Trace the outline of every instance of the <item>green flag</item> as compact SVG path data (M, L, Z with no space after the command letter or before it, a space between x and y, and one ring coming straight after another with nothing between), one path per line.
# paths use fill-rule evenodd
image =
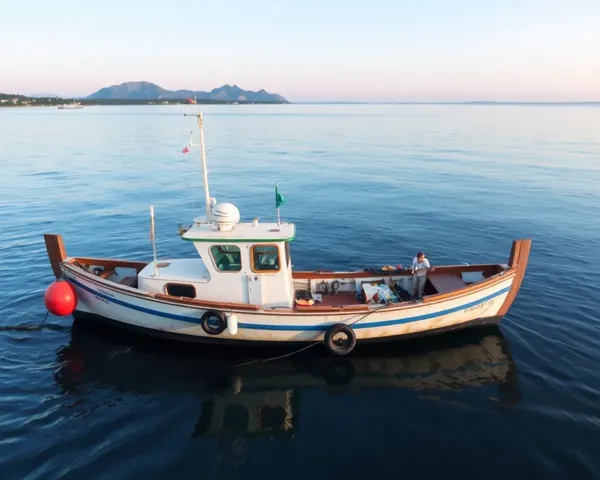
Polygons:
M278 187L276 184L275 190L276 208L278 208L285 203L285 197L278 192Z

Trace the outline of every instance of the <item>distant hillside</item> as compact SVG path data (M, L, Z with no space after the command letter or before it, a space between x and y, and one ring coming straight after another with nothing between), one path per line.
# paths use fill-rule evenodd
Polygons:
M129 82L121 84L103 88L88 96L87 99L157 99L159 98L168 91L150 82Z
M52 93L33 93L29 95L32 98L59 98L59 95Z
M128 82L121 84L103 88L85 98L91 100L119 99L138 100L181 99L191 98L196 96L197 100L238 101L242 101L268 103L289 103L285 98L279 95L267 92L263 89L259 91L250 91L244 90L237 86L224 85L209 92L201 91L184 90L170 91L150 82Z

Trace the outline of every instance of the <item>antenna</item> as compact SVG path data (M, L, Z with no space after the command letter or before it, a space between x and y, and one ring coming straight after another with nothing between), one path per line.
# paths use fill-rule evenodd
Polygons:
M198 119L198 125L200 133L200 143L201 159L203 170L204 187L205 199L206 217L207 223L211 223L211 211L209 190L208 183L208 175L206 161L206 155L204 146L203 123L203 116L201 112L195 114L191 114L185 113L184 116L196 116Z
M150 214L151 224L150 233L150 237L152 244L153 249L154 265L154 277L158 277L157 257L156 248L155 229L155 225L154 206L150 205Z

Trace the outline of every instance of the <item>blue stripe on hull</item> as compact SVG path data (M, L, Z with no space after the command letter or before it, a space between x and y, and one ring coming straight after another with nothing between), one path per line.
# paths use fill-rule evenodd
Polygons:
M439 317L476 306L506 293L510 290L509 286L480 299L455 307L433 313L418 315L401 319L388 320L366 323L356 323L352 328L357 329L383 327L410 323ZM155 310L131 304L114 298L96 291L74 279L69 279L76 285L94 295L105 300L130 309L157 316L175 320L199 324L201 319L193 317L168 313ZM281 331L325 331L329 328L329 324L323 325L268 325L245 323L239 323L238 326L243 329ZM371 312L369 312L363 315L367 315Z

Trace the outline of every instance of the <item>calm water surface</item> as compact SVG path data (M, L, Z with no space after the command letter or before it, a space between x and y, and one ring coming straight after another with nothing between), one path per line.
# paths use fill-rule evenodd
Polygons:
M591 272L600 262L600 107L570 106L210 106L204 107L211 196L237 204L244 219L274 220L274 182L287 198L281 217L298 225L292 251L294 268L351 269L410 262L416 250L424 250L432 263L506 262L513 238L530 237L533 241L530 264L521 292L500 327L359 350L348 357L334 358L317 348L282 360L235 367L255 354L162 343L51 316L43 327L34 331L14 328L44 319L43 291L53 279L43 244L43 232L63 233L69 254L151 260L148 207L156 208L158 248L160 258L194 256L193 246L177 237L177 226L202 213L202 177L198 156L179 153L196 125L181 114L193 107L92 107L71 111L32 109L0 109L0 461L3 479L47 478L287 478L427 477L452 474L480 478L600 478L600 291Z

